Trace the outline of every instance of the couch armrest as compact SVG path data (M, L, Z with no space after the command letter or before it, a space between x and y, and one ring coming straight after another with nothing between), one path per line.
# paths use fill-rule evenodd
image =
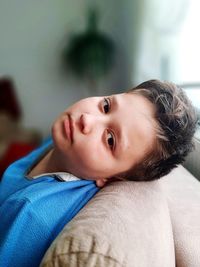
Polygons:
M151 182L114 182L101 190L95 196L63 230L53 243L47 252L41 264L41 267L50 267L54 266L59 267L69 266L70 267L83 266L92 267L96 266L100 267L104 266L109 267L147 267L151 266L158 267L168 267L175 266L174 245L170 218L167 203L160 186L159 181Z
M176 267L200 267L200 182L190 173L181 165L179 167L173 170L170 174L160 180L162 188L167 200L172 224L174 238L176 259Z

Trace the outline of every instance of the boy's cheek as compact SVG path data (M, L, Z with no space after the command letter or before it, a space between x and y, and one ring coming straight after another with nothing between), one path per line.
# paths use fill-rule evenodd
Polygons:
M106 154L102 148L96 144L88 144L87 140L86 142L84 143L88 145L84 146L78 146L78 143L74 153L81 162L84 162L86 166L91 167L96 164L98 164L100 165L103 161L108 159L106 156Z

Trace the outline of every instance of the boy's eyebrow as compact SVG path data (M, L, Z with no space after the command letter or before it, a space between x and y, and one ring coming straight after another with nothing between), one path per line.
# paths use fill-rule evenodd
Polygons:
M116 110L117 108L118 110L119 105L115 95L113 95L111 96L112 104Z
M117 138L118 140L117 145L118 143L117 148L115 151L116 158L117 157L119 157L125 150L127 146L128 148L127 138L125 136L124 131L123 133L121 126L120 128L120 124L117 130ZM117 110L118 110L120 105L119 104L115 95L112 95L111 98L112 109L116 111Z

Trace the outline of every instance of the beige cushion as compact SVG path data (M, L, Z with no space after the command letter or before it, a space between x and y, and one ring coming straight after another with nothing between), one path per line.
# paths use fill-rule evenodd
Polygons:
M193 177L184 167L180 166L167 176L161 179L161 185L166 195L169 207L173 231L174 237L175 248L176 258L176 267L200 267L200 182Z
M48 267L52 266L61 267L67 266L74 267L83 266L92 267L96 266L101 267L162 267L168 267L175 266L175 261L173 239L170 217L167 203L162 191L159 180L151 182L116 182L109 185L104 188L99 192L95 196L77 215L63 230L48 250L41 264L42 267Z

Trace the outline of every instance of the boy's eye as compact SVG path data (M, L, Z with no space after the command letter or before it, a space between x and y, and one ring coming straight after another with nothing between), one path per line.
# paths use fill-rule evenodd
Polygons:
M105 113L108 113L110 110L110 100L108 98L104 98L103 103L103 109Z
M107 134L107 142L109 146L111 149L112 151L114 149L115 141L113 133L109 132Z

